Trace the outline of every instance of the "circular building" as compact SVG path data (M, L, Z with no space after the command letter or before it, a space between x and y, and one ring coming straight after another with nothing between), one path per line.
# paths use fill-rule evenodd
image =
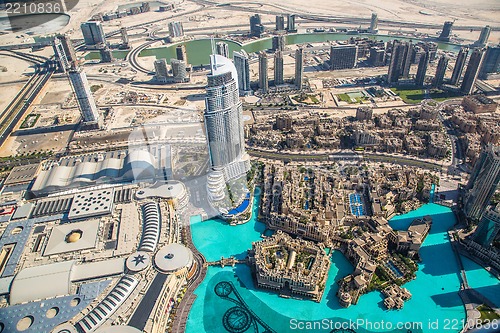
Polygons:
M151 261L150 257L148 253L143 251L139 251L132 254L128 257L126 261L126 268L132 272L138 272L148 267Z
M154 262L159 271L166 273L173 273L177 275L185 275L193 265L193 255L190 249L181 244L173 243L175 244L170 244L164 247L157 252L155 256Z

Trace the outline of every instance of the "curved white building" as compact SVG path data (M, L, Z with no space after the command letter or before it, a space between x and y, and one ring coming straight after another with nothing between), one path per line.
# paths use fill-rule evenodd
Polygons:
M231 60L223 56L214 54L210 56L211 72L208 76L208 82L206 90L206 109L204 115L211 167L214 172L218 173L222 172L224 179L219 176L210 178L213 182L208 185L209 196L212 201L218 201L225 187L225 182L240 177L248 171L250 164L248 156L245 152L242 110L242 104L239 98L237 70Z
M161 227L161 216L160 209L158 204L154 202L149 202L143 205L142 204L143 227L143 232L138 251L153 252L156 248L157 244L159 240Z

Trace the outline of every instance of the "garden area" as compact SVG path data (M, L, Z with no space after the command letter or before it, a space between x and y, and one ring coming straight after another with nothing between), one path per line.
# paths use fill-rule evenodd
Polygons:
M348 92L350 93L345 93L336 95L340 102L341 101L345 102L349 104L361 104L369 99L368 98L363 92Z
M426 99L426 95L424 89L415 89L415 87L394 87L390 89L399 96L405 103L410 104L416 104L420 103L424 99ZM439 102L452 98L462 96L458 93L451 92L438 89L431 89L429 92L428 98L432 99Z

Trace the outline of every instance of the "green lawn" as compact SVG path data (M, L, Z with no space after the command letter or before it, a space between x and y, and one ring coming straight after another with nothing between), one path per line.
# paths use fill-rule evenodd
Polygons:
M349 104L360 104L368 98L364 97L355 97L356 102L353 102L350 97L349 98L348 94L343 93L345 94L340 94L336 95L339 100L342 101L346 102Z
M397 94L405 103L410 104L417 104L421 102L425 97L425 93L423 89L419 89L400 87L394 87L390 89ZM444 91L437 89L431 89L429 95L430 98L436 101L441 102L448 99L456 97L461 96L459 93L450 92L448 91Z
M396 87L390 89L399 96L405 103L410 104L417 104L421 102L425 97L424 91L421 89L399 88L394 88Z

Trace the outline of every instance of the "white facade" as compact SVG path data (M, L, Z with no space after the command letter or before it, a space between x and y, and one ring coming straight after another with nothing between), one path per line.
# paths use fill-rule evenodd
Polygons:
M211 65L211 72L208 76L208 84L206 90L206 108L204 116L208 143L210 161L213 172L222 173L224 177L212 177L217 180L217 184L208 184L209 193L213 199L220 196L222 191L225 187L225 181L237 178L245 174L249 168L249 161L244 149L244 133L243 128L244 124L242 116L242 104L239 98L238 89L238 77L236 69L230 59L217 55L211 55L210 61Z
M238 83L240 95L248 95L251 91L250 82L250 78L249 59L248 54L243 50L240 52L233 52L233 58L237 73L238 77Z
M69 78L76 96L80 110L83 122L86 123L97 123L99 120L99 116L95 101L91 93L87 78L85 72L80 68L78 68L69 72Z

